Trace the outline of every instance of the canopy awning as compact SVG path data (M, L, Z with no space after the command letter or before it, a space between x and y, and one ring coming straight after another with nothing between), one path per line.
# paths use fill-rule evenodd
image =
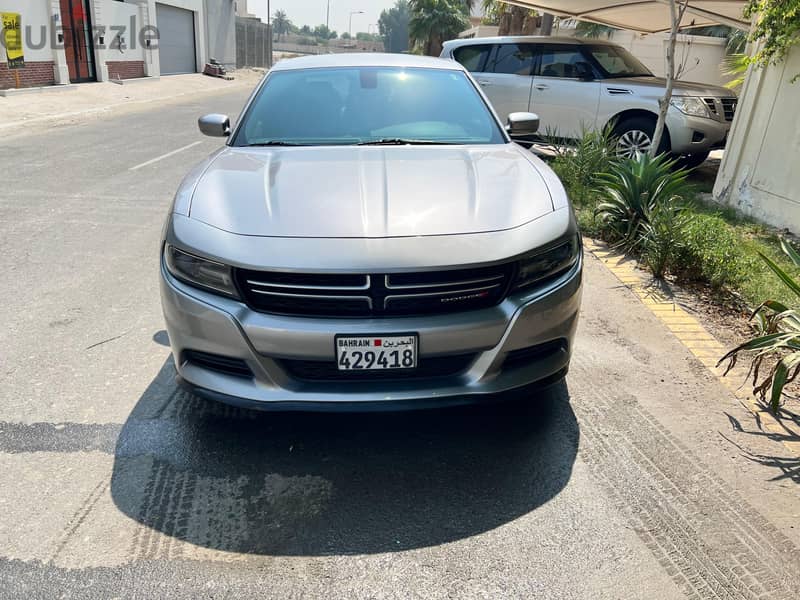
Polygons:
M670 9L667 0L500 0L505 3L534 9L562 17L569 17L577 19L645 33L669 31L671 27ZM750 30L750 24L742 14L746 2L742 0L690 0L680 27L696 27L721 24L744 30Z

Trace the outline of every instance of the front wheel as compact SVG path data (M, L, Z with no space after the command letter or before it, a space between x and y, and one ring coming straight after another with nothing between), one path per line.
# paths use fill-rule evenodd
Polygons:
M654 118L640 117L633 117L623 121L615 127L614 132L616 139L616 155L621 158L637 159L643 155L649 153L652 145L656 122ZM659 154L668 151L670 145L666 129L662 135L659 147Z

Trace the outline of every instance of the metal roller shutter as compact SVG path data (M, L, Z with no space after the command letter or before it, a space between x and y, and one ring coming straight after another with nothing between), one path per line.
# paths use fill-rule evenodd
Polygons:
M162 4L156 4L156 14L159 33L159 50L161 75L192 73L197 72L196 65L195 34L194 13L191 11Z

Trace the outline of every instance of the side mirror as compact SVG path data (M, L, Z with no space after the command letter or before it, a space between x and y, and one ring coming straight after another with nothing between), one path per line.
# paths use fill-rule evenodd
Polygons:
M200 131L205 135L213 137L228 137L231 133L231 126L229 117L227 115L217 114L210 114L204 116L199 119L198 123Z
M534 134L538 131L540 123L540 119L535 113L525 112L515 112L508 115L506 130L511 137L525 136Z

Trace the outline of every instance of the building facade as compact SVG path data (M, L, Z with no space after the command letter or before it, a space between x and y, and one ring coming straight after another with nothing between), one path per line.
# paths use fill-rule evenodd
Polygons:
M235 65L235 0L0 0L0 13L19 16L20 29L25 65L17 69L9 68L5 45L0 50L0 89L115 80L199 72L212 57L229 66Z
M248 0L235 0L234 5L235 15L239 17L246 18L256 18L254 14L249 13L248 8Z

